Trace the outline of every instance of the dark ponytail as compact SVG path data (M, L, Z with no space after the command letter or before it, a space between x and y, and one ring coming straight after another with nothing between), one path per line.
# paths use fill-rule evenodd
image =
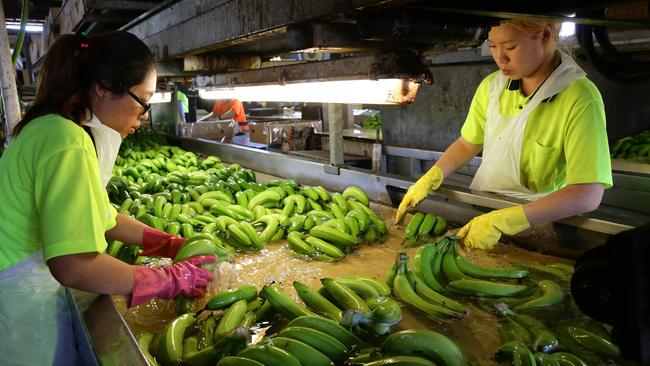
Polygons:
M34 104L25 114L13 130L13 135L17 136L25 125L36 118L53 112L80 124L86 119L86 110L90 108L88 97L88 92L93 83L97 83L114 94L121 95L135 85L142 83L147 75L155 66L154 56L145 44L135 36L127 32L117 31L95 35L90 37L70 34L63 35L49 48L42 65Z

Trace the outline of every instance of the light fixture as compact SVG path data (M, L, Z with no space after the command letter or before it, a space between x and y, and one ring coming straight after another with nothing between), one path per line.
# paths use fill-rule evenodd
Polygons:
M25 31L31 33L41 33L43 29L43 24L41 23L27 23L26 28L25 26ZM6 24L6 29L11 30L20 30L21 26L20 22L11 21L7 21Z
M326 61L312 62L219 74L212 76L209 81L199 89L199 97L206 99L238 99L243 101L338 103L373 104L407 104L413 102L421 83L431 83L432 79L431 73L418 56L411 53L400 53L348 58Z
M152 96L148 102L149 104L166 103L171 101L171 92L167 91L168 92L155 92Z

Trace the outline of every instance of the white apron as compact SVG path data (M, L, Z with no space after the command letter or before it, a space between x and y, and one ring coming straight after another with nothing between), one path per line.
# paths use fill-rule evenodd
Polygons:
M38 251L7 269L0 271L0 365L78 365L78 356L71 313L64 288L53 278L43 260L42 253Z
M105 188L112 175L112 171L117 157L122 140L121 135L116 131L105 125L93 114L90 119L82 124L90 128L94 139L96 152L97 152L98 164L102 183Z
M537 200L552 192L535 193L520 184L520 164L523 138L528 118L531 112L544 100L553 96L564 89L571 83L587 75L570 56L559 50L561 57L561 63L540 87L527 105L517 116L505 116L500 113L500 95L509 79L499 72L489 86L489 102L485 127L482 162L476 173L470 186L472 190L493 192L527 200Z

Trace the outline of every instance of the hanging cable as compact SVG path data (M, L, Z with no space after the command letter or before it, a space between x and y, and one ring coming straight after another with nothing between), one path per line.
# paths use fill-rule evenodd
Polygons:
M19 56L22 50L25 37L27 22L28 24L29 12L29 0L23 0L22 4L21 19L21 24L20 29L14 50L12 56L12 64L16 65Z

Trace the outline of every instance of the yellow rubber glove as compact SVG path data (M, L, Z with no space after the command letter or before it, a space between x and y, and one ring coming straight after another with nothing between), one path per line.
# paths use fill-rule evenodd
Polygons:
M413 184L408 190L399 206L393 223L398 224L402 219L407 211L414 207L433 191L439 188L444 178L443 172L439 167L434 165L431 169Z
M476 217L458 231L457 238L464 238L464 245L467 247L488 250L492 249L499 240L502 234L514 235L523 231L530 227L528 220L524 212L523 206L516 206L493 211Z

